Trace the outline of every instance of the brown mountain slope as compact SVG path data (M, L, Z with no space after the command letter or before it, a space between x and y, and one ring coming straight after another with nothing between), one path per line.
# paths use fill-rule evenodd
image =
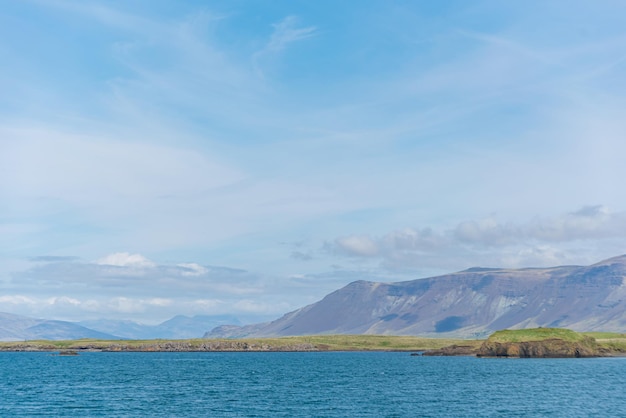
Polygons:
M270 323L241 327L219 327L208 333L207 337L279 336L317 334L380 334L479 337L503 328L563 327L583 331L600 330L626 332L626 255L617 257L589 266L565 266L550 268L514 269L489 269L475 268L443 276L395 283L381 283L361 281L354 282L328 295L320 301L290 313Z

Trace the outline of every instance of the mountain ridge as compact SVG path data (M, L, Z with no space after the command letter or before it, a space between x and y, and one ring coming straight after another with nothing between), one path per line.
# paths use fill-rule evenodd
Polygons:
M105 319L76 322L35 318L7 313L0 312L0 341L18 341L43 339L48 340L72 340L89 338L107 340L138 339L178 339L199 338L210 328L229 322L239 323L238 319L231 315L198 315L191 317L180 315L175 316L157 325L147 325L128 320L113 320Z
M42 339L55 340L87 338L104 339L120 339L120 337L88 328L72 322L32 318L8 313L0 313L0 341L16 341Z
M355 281L329 294L317 302L286 314L273 322L239 327L219 327L205 334L205 337L266 337L315 334L382 334L477 338L483 337L497 330L506 328L565 327L580 331L598 330L623 332L626 328L626 254L604 260L588 266L565 266L517 269L476 267L457 272L434 277L398 282L379 282Z

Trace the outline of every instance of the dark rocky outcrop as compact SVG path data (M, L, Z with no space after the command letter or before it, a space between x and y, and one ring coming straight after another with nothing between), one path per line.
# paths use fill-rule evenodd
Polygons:
M77 354L81 352L292 352L325 351L324 346L306 343L290 343L286 342L282 344L259 342L249 342L238 340L216 341L206 341L198 342L198 340L188 341L183 340L173 341L151 341L143 343L130 342L78 342L72 345L71 350L61 350L67 352L71 351ZM57 347L51 343L33 341L0 346L0 351L23 352L59 351Z
M422 355L427 356L471 356L476 355L477 350L475 346L467 345L451 345L440 349L424 351Z
M618 350L612 350L606 346L601 346L594 338L567 329L551 328L537 328L522 330L504 330L498 331L493 334L479 346L470 346L454 345L435 350L426 351L423 355L438 356L473 355L480 357L543 358L577 358L622 355Z
M529 358L566 358L599 357L607 354L600 351L594 339L590 337L586 337L585 341L577 342L571 342L558 339L548 339L541 341L511 342L494 342L488 341L484 342L475 354L479 357L506 357Z

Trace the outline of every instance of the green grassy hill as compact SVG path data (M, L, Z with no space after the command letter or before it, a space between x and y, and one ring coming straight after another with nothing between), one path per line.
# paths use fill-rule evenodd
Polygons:
M488 337L488 341L504 343L509 342L518 342L541 341L549 339L558 339L570 342L576 342L585 340L585 335L568 329L556 328L534 328L532 329L506 330L497 331Z
M483 357L593 357L617 355L624 353L621 346L626 343L626 339L612 338L606 338L599 340L591 335L576 332L567 329L553 328L536 328L534 329L510 330L498 331L491 335L481 346L477 351L477 355Z

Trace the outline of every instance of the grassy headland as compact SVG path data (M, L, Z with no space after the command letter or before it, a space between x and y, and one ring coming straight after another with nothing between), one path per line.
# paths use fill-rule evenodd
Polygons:
M626 354L626 339L623 334L601 333L579 333L567 329L553 328L536 328L534 329L512 330L503 330L494 333L483 343L477 352L477 356L498 357L586 357L619 356Z
M543 341L549 339L557 339L570 342L577 342L585 340L585 335L568 329L556 328L532 328L534 329L504 330L496 331L488 337L488 341L503 343L513 343L535 341Z
M559 339L570 342L581 342L586 341L590 338L594 340L599 350L606 350L616 353L614 354L626 353L626 334L622 333L606 332L576 332L568 329L558 328L533 328L535 329L512 330L504 330L493 333L488 340L503 342L539 341L549 339Z

